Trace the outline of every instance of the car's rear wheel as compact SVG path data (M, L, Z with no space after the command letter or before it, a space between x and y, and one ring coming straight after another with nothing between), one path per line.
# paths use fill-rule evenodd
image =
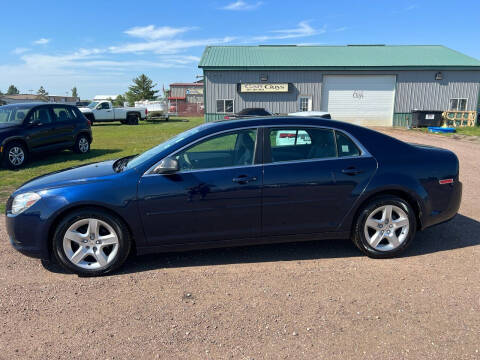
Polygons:
M83 209L71 213L57 226L53 240L53 251L55 257L62 267L79 275L86 276L99 276L113 271L122 265L128 256L131 246L130 233L121 220L104 211L95 209Z
M19 142L13 142L5 145L4 158L4 165L11 169L17 169L22 167L27 161L28 155L28 151L25 146L25 145Z
M408 202L396 196L381 196L373 199L363 207L357 218L353 234L353 241L360 250L370 257L375 258L384 258L395 257L405 250L414 238L416 230L416 219L414 211Z
M84 154L90 151L90 142L88 136L83 134L81 134L77 137L73 150L77 153Z
M139 118L137 114L128 114L127 117L127 124L130 125L138 125L139 123Z

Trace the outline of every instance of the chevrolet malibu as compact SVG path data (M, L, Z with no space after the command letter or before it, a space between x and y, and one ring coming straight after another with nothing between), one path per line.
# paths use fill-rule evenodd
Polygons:
M403 142L366 128L331 120L300 117L270 117L264 118L208 123L187 131L139 155L72 168L33 179L16 190L8 200L6 210L6 224L11 243L17 250L29 256L56 261L66 269L83 276L101 275L118 269L132 252L138 254L240 245L309 240L350 238L361 251L372 258L386 258L399 255L413 241L416 231L444 222L454 217L460 206L462 186L459 180L459 163L455 154L446 150ZM282 134L288 134L288 142Z

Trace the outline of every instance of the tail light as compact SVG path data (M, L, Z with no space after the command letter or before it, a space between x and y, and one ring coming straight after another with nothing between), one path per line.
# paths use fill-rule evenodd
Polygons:
M90 120L87 119L87 122L88 126L92 126L90 125L92 124Z
M224 120L229 120L230 118L228 115L226 116L224 116Z
M145 116L149 115L148 114L148 109L145 109Z
M445 179L439 180L439 184L443 185L444 184L451 184L455 181L451 178L447 179Z
M281 138L295 138L296 136L296 135L294 132L293 134L289 133L280 133L279 136Z

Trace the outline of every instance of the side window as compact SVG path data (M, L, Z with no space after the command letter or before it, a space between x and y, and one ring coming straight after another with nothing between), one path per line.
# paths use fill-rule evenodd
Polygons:
M467 99L465 98L453 98L451 99L450 100L450 110L455 111L465 111L466 109L467 103Z
M180 170L193 170L228 167L235 166L243 166L252 165L254 161L255 147L257 134L256 130L243 130L210 138L204 141L178 153L175 157L178 161Z
M64 122L72 122L76 119L73 113L69 108L62 106L53 106L52 109L55 116L55 121L63 123Z
M305 128L303 129L287 128L285 129L272 129L269 136L272 162L276 162L302 160L328 158L337 157L333 130L325 129Z
M52 120L49 111L48 107L40 107L36 109L35 109L30 113L30 117L29 122L33 122L37 123L48 124L52 123Z
M337 131L335 132L336 138L337 147L338 155L339 157L354 156L360 156L360 151L358 148L350 138L341 132Z
M110 109L110 107L109 103L105 102L100 105L100 109Z

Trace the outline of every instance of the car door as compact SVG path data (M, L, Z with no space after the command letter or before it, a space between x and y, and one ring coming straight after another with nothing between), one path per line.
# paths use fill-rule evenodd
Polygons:
M50 111L49 106L39 106L34 108L30 111L26 120L26 137L31 151L41 151L48 148L55 141L53 131L54 126L52 117Z
M262 167L260 162L261 150L258 140L258 129L244 129L215 135L195 143L172 155L179 163L179 172L170 175L160 174L144 175L139 182L138 189L139 208L148 242L157 245L166 245L251 238L259 235L261 223L261 201Z
M362 151L346 134L329 129L308 127L281 127L265 130L265 154L262 222L262 236L318 233L335 231L376 170L376 161L366 151Z
M98 105L97 106L95 114L95 118L96 120L105 121L113 121L114 119L114 114L113 110L108 102L103 102Z
M72 111L69 107L61 105L51 105L52 115L54 120L53 133L55 138L55 142L59 147L62 146L68 147L74 144L75 117Z

